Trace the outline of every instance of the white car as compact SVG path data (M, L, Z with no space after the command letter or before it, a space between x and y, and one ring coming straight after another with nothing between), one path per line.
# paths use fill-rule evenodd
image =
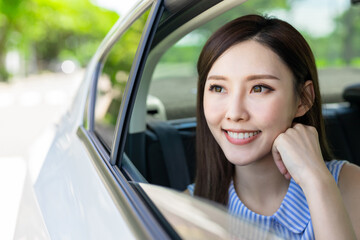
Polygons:
M276 1L258 0L200 0L142 0L127 16L121 17L106 37L92 58L71 109L63 116L36 180L32 208L27 211L33 214L33 218L19 219L15 235L16 239L91 239L277 239L276 235L263 231L241 219L228 214L226 208L183 193L187 185L193 182L195 169L195 109L197 76L195 70L197 58L202 46L211 32L233 18L249 13L257 12L289 17L302 9L296 5L285 16L286 10L280 11L288 1ZM359 82L360 66L337 68L320 68L320 79L326 76L348 76L346 80L337 79L325 84L324 111L328 126L328 133L336 155L359 164L360 155L357 149L360 143L356 133L360 133L359 120L359 87L351 87L344 91L344 87ZM349 0L344 0L346 8L359 12L359 6L350 6ZM360 53L358 48L352 57L358 60ZM322 3L329 7L333 2L329 0ZM335 50L328 48L329 54ZM319 13L319 18L326 16Z

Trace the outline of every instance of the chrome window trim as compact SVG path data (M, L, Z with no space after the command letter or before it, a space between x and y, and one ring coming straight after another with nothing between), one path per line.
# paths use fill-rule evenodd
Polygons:
M122 172L130 182L131 181L144 183L148 183L147 181L138 170L131 161L126 154L125 152L122 161L121 170Z
M150 33L153 30L152 27L162 4L163 0L149 0L140 2L126 18L117 22L106 37L98 49L90 64L92 67L93 71L90 75L91 81L91 85L88 96L85 126L90 132L94 132L95 121L94 117L96 100L97 84L106 57L114 45L120 38L125 31L140 17L148 10L151 9L141 37L140 41L129 75L129 79L128 79L119 111L115 128L114 137L111 148L110 163L114 166L119 152L119 148L121 153L124 145L120 144L122 138L125 141L126 136L122 136L123 129L128 129L127 113L132 109L128 109L129 104L134 87L134 82L141 66L140 66L143 59L143 54L148 48L147 44Z
M96 97L97 82L102 70L104 62L111 49L123 34L142 14L156 2L156 0L144 0L138 2L130 12L130 13L122 18L120 17L119 19L111 29L99 46L92 59L90 65L94 65L93 70L90 74L92 84L89 92L87 108L88 108L87 115L87 129L94 131L94 117Z
M150 46L149 42L151 42L155 32L156 28L161 16L164 9L163 2L162 0L157 0L159 1L154 1L152 6L146 23L144 29L134 60L129 76L128 82L127 82L120 108L115 129L114 139L113 144L111 148L110 163L113 165L118 164L116 165L121 166L121 161L124 148L130 120L133 107L137 90L139 86L138 81L143 72L144 62L147 57L150 50Z

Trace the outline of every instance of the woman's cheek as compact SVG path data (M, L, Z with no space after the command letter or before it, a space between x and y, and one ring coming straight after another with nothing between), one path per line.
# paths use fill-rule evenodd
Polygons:
M212 123L216 122L219 117L220 119L221 111L221 104L215 98L211 96L207 97L205 95L204 100L203 106L204 108L204 112L206 120L210 123Z
M277 102L267 102L270 104L264 104L257 106L258 118L261 121L264 128L270 128L275 131L279 133L279 134L284 131L290 126L291 126L291 120L289 123L289 119L290 119L287 115L286 107L281 105Z

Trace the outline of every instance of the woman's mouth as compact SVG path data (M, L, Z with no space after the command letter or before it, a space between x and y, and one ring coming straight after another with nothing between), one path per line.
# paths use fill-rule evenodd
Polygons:
M244 139L251 138L251 137L255 136L260 133L260 131L248 132L235 132L227 131L228 135L232 138L239 139Z
M245 131L237 132L228 130L224 130L225 135L229 142L233 144L240 145L246 144L251 142L256 139L261 132L260 130L256 131Z

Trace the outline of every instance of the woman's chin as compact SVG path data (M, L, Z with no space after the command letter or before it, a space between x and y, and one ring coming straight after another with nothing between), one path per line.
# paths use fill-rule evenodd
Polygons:
M257 159L246 157L245 158L243 157L239 158L237 155L237 157L233 156L226 156L228 161L233 164L237 166L245 166L249 164L253 163L258 160L255 160Z
M240 153L225 153L225 155L228 161L237 166L244 166L255 163L255 162L259 162L263 159L268 159L268 157L272 158L271 153L272 152L267 152L267 153L259 155L260 154L253 155L255 154L247 153L238 154Z

